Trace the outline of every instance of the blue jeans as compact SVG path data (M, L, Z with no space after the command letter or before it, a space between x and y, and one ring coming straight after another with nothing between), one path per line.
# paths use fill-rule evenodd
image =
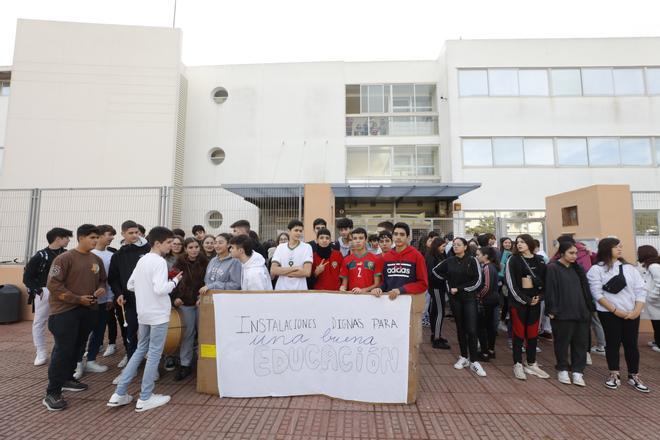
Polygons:
M100 347L103 343L107 318L106 304L103 303L98 306L98 310L93 312L97 315L97 323L91 334L87 349L87 361L95 361Z
M150 398L154 388L155 379L158 373L158 367L163 350L168 330L169 322L157 325L151 325L139 324L138 335L138 344L137 348L131 357L128 363L122 372L116 392L120 396L126 395L128 387L132 380L136 375L139 367L146 353L147 359L143 374L140 396L140 400L146 400Z

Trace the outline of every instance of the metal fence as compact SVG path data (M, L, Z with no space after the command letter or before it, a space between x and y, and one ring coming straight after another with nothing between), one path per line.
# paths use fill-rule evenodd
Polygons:
M651 245L660 250L660 237L659 233L660 217L660 192L633 192L632 195L634 215L634 221L636 244L637 246L646 245Z

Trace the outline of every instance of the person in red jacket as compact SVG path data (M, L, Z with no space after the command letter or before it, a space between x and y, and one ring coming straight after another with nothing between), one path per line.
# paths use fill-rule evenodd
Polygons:
M340 291L349 291L353 293L367 293L380 286L382 277L381 257L369 252L366 246L367 240L367 231L363 228L356 228L351 232L353 248L351 253L344 258L340 274L341 280Z
M335 249L331 245L331 232L326 228L321 228L317 233L317 238L314 249L313 256L312 274L314 278L313 290L328 290L337 291L340 287L340 272L343 259L341 252Z
M401 294L421 294L427 291L428 287L428 279L425 258L413 247L409 245L410 229L408 224L401 222L394 224L393 238L394 248L382 256L383 266L383 282L381 288L373 289L372 293L377 296L383 293L387 294L391 300L395 299Z

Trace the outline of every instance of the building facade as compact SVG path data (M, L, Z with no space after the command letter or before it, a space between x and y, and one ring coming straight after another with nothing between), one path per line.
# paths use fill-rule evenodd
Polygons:
M263 235L273 235L303 204L301 184L330 184L335 194L334 216L348 215L373 230L380 218L406 218L417 227L466 234L495 222L501 234L526 230L540 235L546 196L594 184L609 183L628 184L635 193L660 191L660 38L509 40L466 40L446 42L437 60L386 62L334 62L184 67L181 62L181 31L174 29L18 20L14 64L0 72L0 189L59 188L165 188L168 202L160 205L158 219L187 229L195 223L205 223L211 232L225 231L233 220L248 216ZM657 208L645 209L643 231L657 235ZM127 202L123 215L137 208Z

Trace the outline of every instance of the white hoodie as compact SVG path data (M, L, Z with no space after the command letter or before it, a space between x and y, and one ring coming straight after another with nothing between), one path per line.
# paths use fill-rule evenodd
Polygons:
M241 286L241 290L245 291L248 290L273 290L271 278L265 265L265 260L263 256L254 251L252 255L246 263L242 263Z

